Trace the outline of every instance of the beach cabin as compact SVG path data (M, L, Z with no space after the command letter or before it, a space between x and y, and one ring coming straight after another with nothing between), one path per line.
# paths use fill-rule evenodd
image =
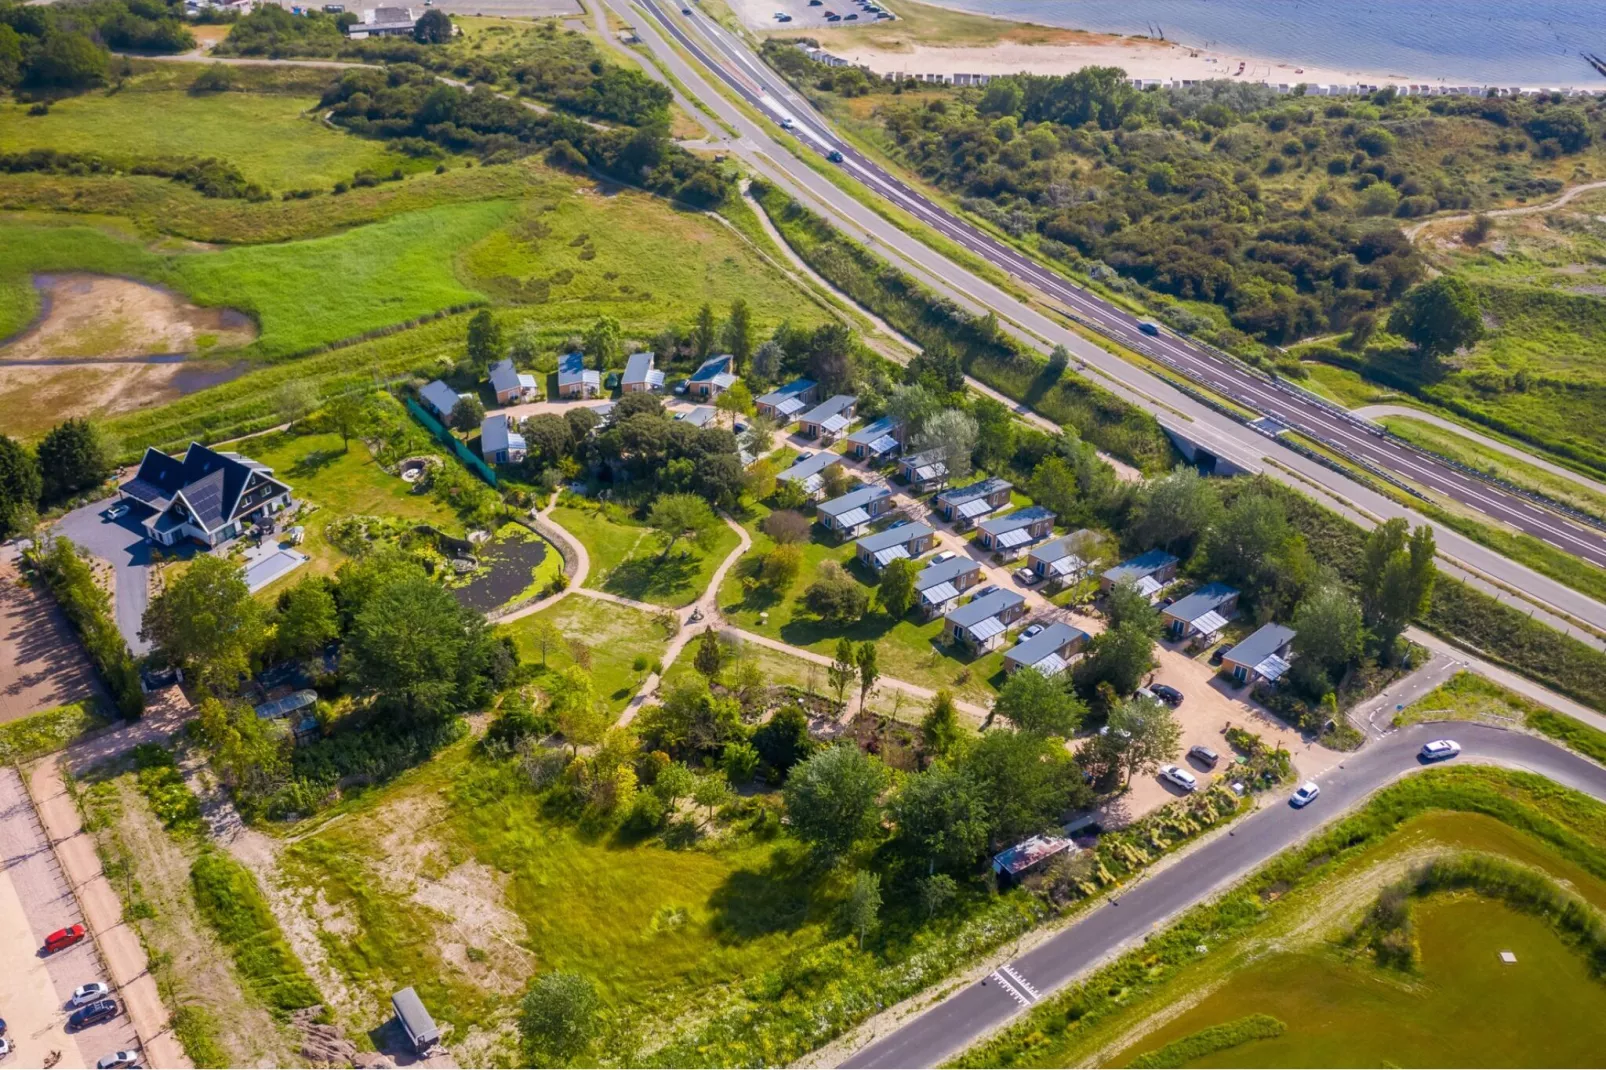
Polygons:
M1033 637L1022 641L1004 654L1004 669L1007 675L1025 668L1031 668L1048 677L1056 676L1067 668L1075 654L1083 648L1090 638L1088 634L1064 622L1053 622Z
M887 511L892 505L892 494L885 486L862 486L842 496L820 504L817 508L817 520L825 527L842 538L853 538L869 526L874 519Z
M996 477L990 477L964 486L948 489L937 495L934 508L947 521L953 524L957 530L964 530L979 519L1009 503L1012 485L1009 481Z
M397 1020L415 1052L421 1056L440 1041L440 1032L413 987L409 986L395 993L392 998L392 1006Z
M1296 635L1295 630L1285 625L1267 623L1222 655L1222 662L1238 685L1263 682L1276 684L1288 670L1292 643Z
M1030 873L1041 868L1051 859L1067 851L1078 850L1069 838L1055 836L1036 835L994 856L991 866L998 878L1000 887L1005 888L1018 882Z
M817 403L820 391L819 386L813 379L799 378L755 399L755 408L757 413L775 420L778 425L783 427L789 424L808 408Z
M1009 624L1025 614L1025 599L1020 593L1007 590L994 590L946 613L944 619L943 636L945 642L961 645L977 655L995 649L1003 643Z
M799 433L809 438L818 438L827 443L835 441L851 424L856 411L857 397L849 395L834 395L799 417Z
M738 377L731 371L735 358L728 354L710 357L702 363L687 381L687 395L706 400L715 398L736 383Z
M557 376L559 397L566 399L584 399L597 396L601 390L601 373L594 369L586 369L583 354L574 351L559 358Z
M709 405L700 405L689 410L678 413L675 419L694 427L702 428L712 423L717 413L716 407Z
M985 548L1011 557L1016 556L1027 547L1051 535L1056 514L1042 506L1031 506L982 521L979 525L978 541Z
M651 352L640 352L629 355L621 382L621 394L662 391L665 380L664 372L655 368L655 355Z
M946 485L948 471L945 451L940 447L904 457L900 463L900 473L905 481L912 486L917 493L923 493Z
M449 423L451 414L456 405L466 395L460 395L440 379L431 382L419 390L419 399L425 407L435 414L442 423Z
M883 416L847 437L847 453L856 459L874 461L890 456L900 448L903 435L903 424L889 416Z
M792 466L778 475L778 479L798 484L810 498L817 497L822 491L824 484L824 472L834 466L841 466L842 457L826 449L813 454L800 456Z
M1177 557L1156 548L1128 560L1103 572L1100 581L1101 590L1107 591L1121 583L1131 583L1143 594L1151 599L1169 583L1175 579L1179 561Z
M536 376L526 373L519 373L515 368L511 359L503 359L492 366L489 373L489 381L498 403L504 405L516 404L540 399L540 389Z
M1085 528L1074 533L1047 541L1032 549L1028 557L1028 566L1039 579L1045 582L1049 589L1058 589L1079 582L1086 576L1090 563L1075 551L1093 545L1097 536Z
M955 556L947 560L929 565L916 576L917 604L924 619L928 621L946 613L956 606L962 593L980 583L984 575L980 564L965 556Z
M499 413L486 416L482 422L480 446L482 457L489 463L498 465L521 463L527 455L526 439L517 431L517 423L504 414Z
M863 565L878 574L892 561L904 558L913 559L920 557L931 549L935 541L935 530L925 523L907 523L859 538L856 543L856 557Z
M1173 640L1183 640L1198 637L1211 637L1219 633L1236 611L1239 595L1238 589L1222 583L1209 583L1161 610L1166 634Z

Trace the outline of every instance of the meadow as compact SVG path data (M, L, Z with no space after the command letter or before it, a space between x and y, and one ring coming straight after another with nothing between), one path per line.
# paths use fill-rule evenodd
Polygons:
M670 638L663 623L656 616L632 607L572 593L552 606L501 626L502 630L514 640L523 661L556 672L575 664L577 656L586 659L597 694L616 712L621 712L662 657ZM567 641L550 647L544 657L533 632L538 621L552 624Z
M621 508L571 497L551 511L551 518L584 545L590 560L590 569L584 584L588 587L635 600L675 608L691 604L707 590L715 570L738 544L737 535L721 522L706 548L680 541L665 558L662 537Z

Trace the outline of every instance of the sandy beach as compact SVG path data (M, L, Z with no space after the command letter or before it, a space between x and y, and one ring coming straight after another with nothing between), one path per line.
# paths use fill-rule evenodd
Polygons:
M1368 83L1449 84L1448 80L1414 76L1406 72L1343 70L1186 47L1147 39L1088 33L1076 35L1084 40L1034 44L1004 41L984 46L939 46L909 43L894 51L854 37L853 30L817 32L822 48L879 74L937 75L1026 73L1061 75L1089 66L1117 66L1135 78L1168 80L1225 79L1288 84Z

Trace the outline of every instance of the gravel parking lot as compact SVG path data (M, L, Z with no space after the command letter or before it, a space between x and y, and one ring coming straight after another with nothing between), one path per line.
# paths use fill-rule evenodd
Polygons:
M138 1047L136 1035L126 1014L73 1035L64 1031L72 990L86 982L105 979L106 974L93 941L87 939L74 946L48 956L41 951L46 934L83 920L18 772L13 767L0 770L0 907L0 942L12 951L7 968L0 976L0 1015L7 1020L9 1035L18 1048L10 1060L17 1066L41 1066L52 1051L60 1052L60 1068L86 1067L113 1050Z

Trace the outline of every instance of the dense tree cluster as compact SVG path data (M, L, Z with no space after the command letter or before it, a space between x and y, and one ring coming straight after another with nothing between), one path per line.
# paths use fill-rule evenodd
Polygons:
M0 3L0 90L17 86L46 89L81 89L105 82L112 67L108 49L172 53L195 48L195 40L184 22L182 5L154 0L91 0L47 5L27 5L8 2Z

